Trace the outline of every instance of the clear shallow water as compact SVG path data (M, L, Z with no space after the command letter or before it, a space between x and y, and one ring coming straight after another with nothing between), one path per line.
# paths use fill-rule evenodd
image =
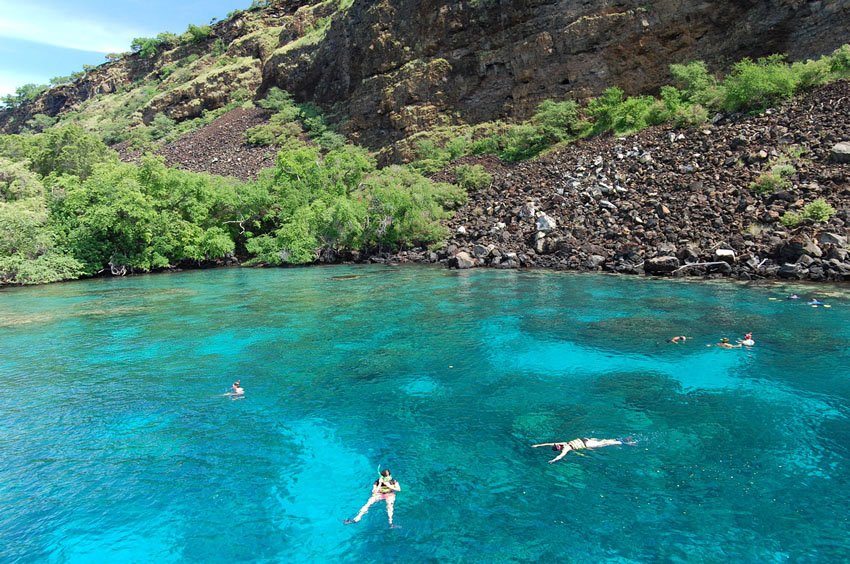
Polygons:
M850 294L834 287L793 288L801 293L830 292L831 310L780 300L793 289L549 273L338 267L284 270L223 270L75 283L0 292L0 379L10 392L0 398L0 561L129 562L503 561L507 560L824 562L850 559ZM391 468L404 489L396 502L397 530L388 530L382 502L357 525L341 525L366 501L378 465ZM528 448L534 442L627 435L638 438L638 446L605 448L550 465L551 450ZM751 351L704 347L723 336L738 337L753 330L757 344ZM234 402L221 395L240 377L248 397ZM681 346L663 342L676 333L695 337Z

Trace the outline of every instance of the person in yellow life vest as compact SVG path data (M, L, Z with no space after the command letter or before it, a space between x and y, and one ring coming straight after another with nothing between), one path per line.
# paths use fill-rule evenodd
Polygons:
M616 439L579 438L567 442L545 443L532 445L533 448L547 446L551 446L553 451L560 452L557 456L548 462L551 464L554 463L566 456L568 452L601 447L628 444L635 444L628 439L624 440Z
M399 483L392 477L389 469L381 469L379 479L374 482L371 492L371 496L355 517L344 521L345 525L359 522L368 511L371 505L379 501L384 500L386 504L388 519L390 528L397 528L393 523L393 518L395 495L401 489Z

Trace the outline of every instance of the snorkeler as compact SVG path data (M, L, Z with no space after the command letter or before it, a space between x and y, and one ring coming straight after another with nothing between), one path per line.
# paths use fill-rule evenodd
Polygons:
M738 341L741 345L749 347L755 345L755 343L752 337L752 332L747 332L749 333L746 333L743 339Z
M544 443L532 445L532 448L547 446L551 446L553 451L560 452L557 456L548 462L550 464L554 463L566 456L567 452L601 447L628 444L633 446L634 442L629 440L585 438L579 438L566 442Z
M671 343L678 344L681 342L685 342L688 338L688 337L681 335L683 336L675 336L667 340Z
M396 492L400 492L400 484L392 477L389 469L380 470L380 477L374 483L371 492L371 496L353 519L347 519L342 522L345 524L351 524L359 522L368 511L371 505L379 501L384 500L386 504L389 526L391 528L397 528L393 523L393 517L395 497Z
M241 386L241 381L237 380L231 387L231 391L223 395L229 396L233 399L238 399L244 397L244 390Z
M721 338L720 342L715 345L719 347L727 349L735 348L739 348L743 346L740 344L734 345L729 342L729 338L725 337L724 337L722 338ZM710 346L712 345L707 345Z

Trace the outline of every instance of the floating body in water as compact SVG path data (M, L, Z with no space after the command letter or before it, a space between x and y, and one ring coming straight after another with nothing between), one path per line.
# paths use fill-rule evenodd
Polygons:
M554 463L566 456L570 451L574 451L626 444L635 444L628 440L610 439L582 438L579 438L566 442L544 443L532 445L532 449L545 446L551 446L553 451L560 452L557 456L548 462L550 464Z
M669 342L676 344L678 344L682 342L685 342L688 338L688 337L681 335L679 336L675 336L669 339Z
M389 469L380 470L380 477L373 484L370 497L354 518L345 520L343 524L351 524L359 522L373 504L382 500L386 502L388 520L390 528L398 528L393 523L393 517L395 497L396 493L400 491L400 484L392 477Z
M240 399L244 397L244 390L241 386L241 381L237 380L231 387L231 391L223 395L233 398L231 399Z
M743 339L739 341L740 344L744 346L750 347L755 345L755 343L752 337L752 332L747 332L749 333L746 333Z

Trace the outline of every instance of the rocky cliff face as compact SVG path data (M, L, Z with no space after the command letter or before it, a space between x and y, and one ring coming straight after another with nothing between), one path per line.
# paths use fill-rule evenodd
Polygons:
M817 1L781 0L703 2L614 0L471 0L456 2L421 0L281 1L260 12L247 12L216 25L209 41L164 52L150 61L133 55L95 69L76 83L51 90L29 106L0 114L0 131L15 132L34 114L58 115L99 94L115 92L143 80L155 80L162 68L191 54L207 52L218 38L227 46L225 55L239 62L164 91L141 110L145 123L159 112L181 121L224 105L236 91L246 90L259 96L274 85L292 92L298 100L315 102L334 112L346 135L375 149L435 125L527 117L544 98L587 97L615 84L632 93L652 90L668 79L668 64L702 58L717 69L743 57L783 52L798 60L831 51L850 37L850 0Z
M850 33L850 1L806 2L783 0L739 2L707 2L607 0L603 1L549 0L480 0L476 2L442 2L434 0L356 1L344 18L336 19L306 72L292 73L273 62L264 68L264 86L277 85L327 106L342 104L349 118L345 130L373 148L441 122L475 123L492 119L527 117L544 98L587 97L615 84L632 93L652 90L669 79L668 64L701 59L718 68L741 58L783 52L797 59L818 55L838 47Z

